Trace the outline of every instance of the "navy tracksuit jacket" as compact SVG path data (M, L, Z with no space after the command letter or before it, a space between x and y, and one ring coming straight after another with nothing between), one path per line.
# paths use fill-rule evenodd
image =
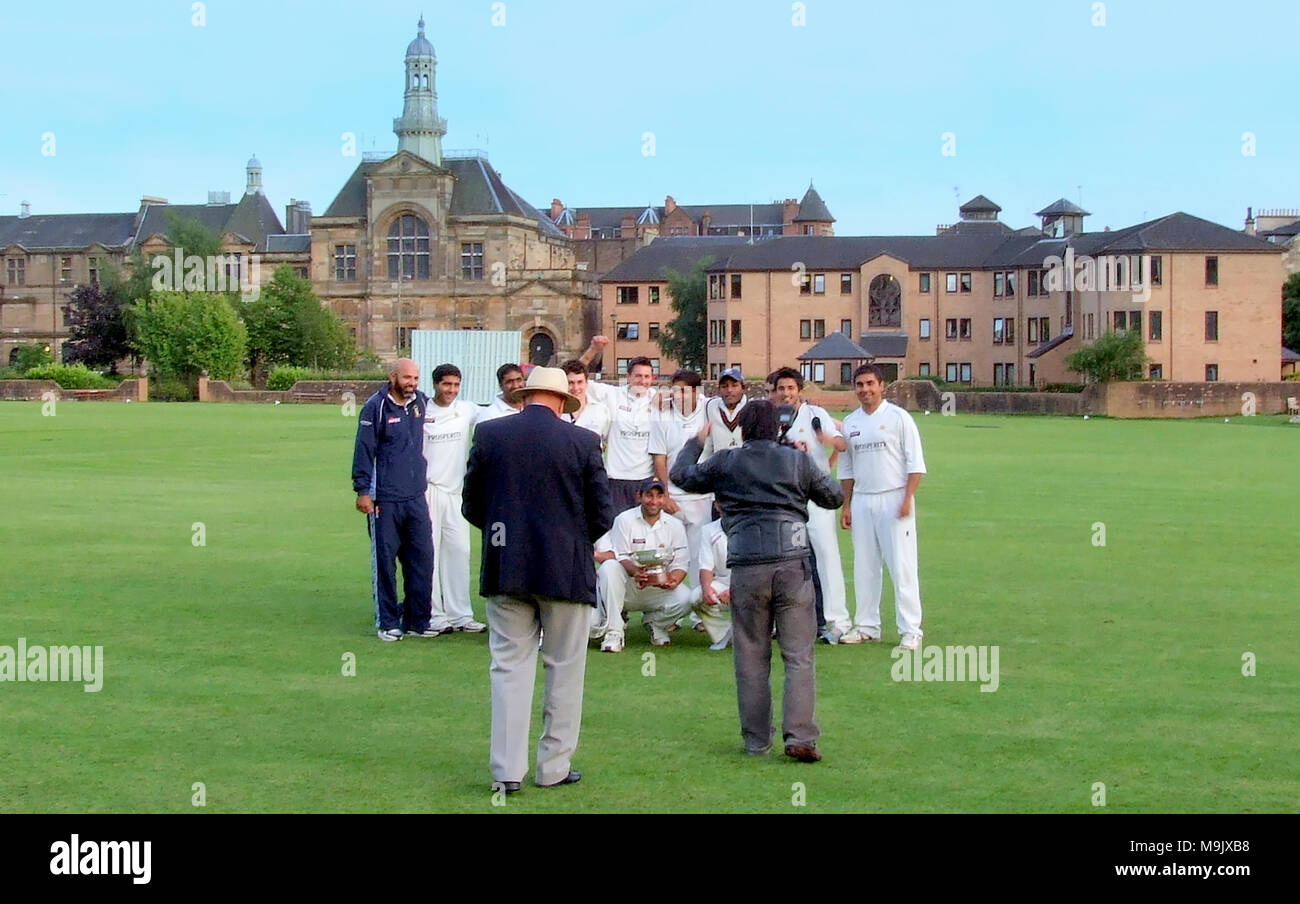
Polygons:
M368 399L360 412L352 470L353 488L359 494L370 494L378 511L369 516L372 545L372 573L376 628L420 632L430 625L433 559L432 531L426 496L427 466L423 451L423 426L429 398L417 391L405 407L391 400L388 386ZM405 613L397 604L395 559L401 562L404 577Z

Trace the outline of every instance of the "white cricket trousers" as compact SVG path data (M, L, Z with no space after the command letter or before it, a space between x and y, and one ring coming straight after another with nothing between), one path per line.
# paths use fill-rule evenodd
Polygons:
M828 628L838 628L841 633L848 633L852 624L847 606L846 589L839 546L838 524L839 518L836 510L822 508L809 501L807 506L809 539L816 555L818 576L821 585L823 600L823 614Z
M447 492L431 484L426 493L430 515L434 553L432 580L432 608L431 625L436 628L464 626L473 620L470 595L470 526L462 513L462 494Z
M900 488L878 493L854 493L851 502L851 533L854 552L854 581L856 597L856 628L881 638L882 563L888 566L895 593L896 622L900 635L922 636L921 624L922 613L919 589L915 502L910 515L900 519L898 512L906 492Z

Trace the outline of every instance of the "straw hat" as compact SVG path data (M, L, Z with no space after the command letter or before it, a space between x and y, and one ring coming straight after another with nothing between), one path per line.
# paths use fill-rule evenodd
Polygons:
M514 403L525 401L527 395L534 392L543 391L561 396L564 400L564 413L569 414L577 412L581 406L580 400L569 392L567 374L561 368L535 367L528 376L527 385L511 392L508 401Z

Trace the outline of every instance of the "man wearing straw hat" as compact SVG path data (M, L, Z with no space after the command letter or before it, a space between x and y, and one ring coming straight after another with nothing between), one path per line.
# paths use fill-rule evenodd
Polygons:
M465 476L462 511L469 522L483 531L480 592L487 600L492 708L490 762L494 791L518 792L528 767L528 741L539 640L546 677L543 732L537 748L535 783L544 788L579 782L581 773L571 769L580 729L588 634L597 591L592 546L611 526L614 514L598 436L559 417L577 410L580 401L569 393L566 373L558 368L537 367L507 401L524 403L519 415L478 425Z

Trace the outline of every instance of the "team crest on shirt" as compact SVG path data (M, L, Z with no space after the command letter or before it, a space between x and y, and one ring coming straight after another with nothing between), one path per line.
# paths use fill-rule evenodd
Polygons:
M851 439L860 435L860 431L856 430L854 430L850 433L849 438Z
M393 424L402 422L400 417L388 417L386 423L389 424Z

